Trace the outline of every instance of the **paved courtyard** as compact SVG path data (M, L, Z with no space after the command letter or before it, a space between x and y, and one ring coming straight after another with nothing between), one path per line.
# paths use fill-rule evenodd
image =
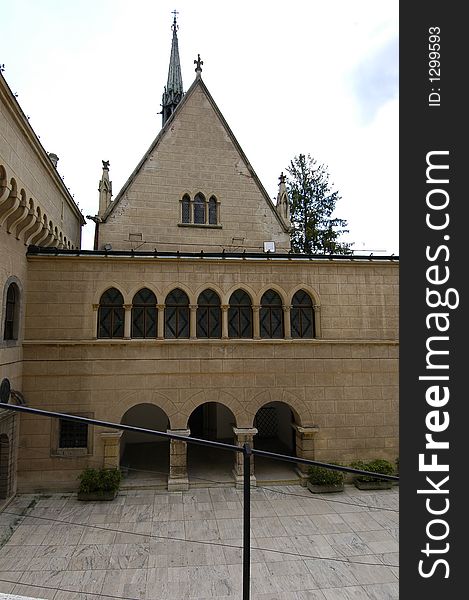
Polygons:
M159 490L122 491L113 502L78 502L74 494L17 496L0 514L0 592L54 600L99 600L106 598L141 600L171 599L226 600L242 599L242 491L226 487L216 487L169 493ZM393 600L398 598L398 489L363 492L348 484L345 493L317 496L298 486L253 488L251 508L251 600Z

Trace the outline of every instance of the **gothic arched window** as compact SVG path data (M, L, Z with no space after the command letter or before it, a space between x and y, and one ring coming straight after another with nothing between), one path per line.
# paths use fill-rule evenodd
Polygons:
M19 319L19 290L17 284L12 282L8 287L6 294L5 305L4 338L4 340L14 340L18 339Z
M209 224L214 225L218 224L218 212L217 201L215 197L211 196L209 200Z
M165 303L165 338L173 339L176 338L189 338L190 331L189 324L189 302L187 294L178 288L168 294Z
M292 338L315 338L315 331L314 312L312 300L309 294L303 290L300 290L293 296L291 312L291 334Z
M132 338L156 338L157 332L157 309L156 304L157 302L155 294L147 288L143 288L136 293L132 302L132 309L131 324L132 322L131 335Z
M239 289L234 292L231 296L229 302L228 327L228 335L232 338L252 338L253 334L252 319L253 321L251 297L243 290Z
M284 338L283 313L282 301L278 293L273 290L268 290L263 295L261 300L260 317L260 334L261 338Z
M191 203L190 198L188 194L185 194L182 199L181 204L181 222L184 223L190 223L191 221Z
M115 288L111 288L102 294L99 305L98 314L98 338L124 338L124 316L123 297L119 290Z
M200 193L197 193L194 199L194 208L193 206L194 214L194 224L205 224L206 220L206 201L204 195Z
M220 299L217 293L210 289L207 289L199 295L197 305L198 303L197 314L197 338L221 338L221 316Z

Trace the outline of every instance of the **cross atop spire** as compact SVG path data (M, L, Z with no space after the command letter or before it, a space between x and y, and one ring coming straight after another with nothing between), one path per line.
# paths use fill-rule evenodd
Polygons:
M173 33L172 38L172 42L167 84L164 90L162 98L162 122L163 126L169 118L184 95L179 54L177 32L178 29L177 20L178 11L174 10L172 13L174 17L171 28Z

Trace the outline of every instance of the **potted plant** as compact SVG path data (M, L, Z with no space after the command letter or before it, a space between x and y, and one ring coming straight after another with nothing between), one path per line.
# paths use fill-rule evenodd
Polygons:
M344 490L344 472L318 466L310 466L308 472L307 488L313 493L324 493L339 492ZM338 463L330 463L334 465Z
M388 475L394 475L394 468L392 463L384 459L376 459L368 462L362 461L354 461L350 467L366 471ZM389 489L392 487L392 481L373 477L374 476L362 475L357 475L354 480L355 486L359 489L366 490Z
M80 500L113 500L117 495L122 477L122 475L119 469L108 469L104 468L98 469L90 468L86 468L79 476L80 483L77 498Z

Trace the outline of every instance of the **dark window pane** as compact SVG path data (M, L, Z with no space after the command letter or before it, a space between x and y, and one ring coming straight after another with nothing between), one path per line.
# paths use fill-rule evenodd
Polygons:
M190 218L190 199L188 195L185 195L182 200L181 206L182 214L182 223L190 223L191 219Z
M262 297L261 301L260 318L260 336L263 338L274 338L278 339L284 337L283 322L283 315L282 302L280 297L274 290L268 290Z
M123 296L116 288L110 288L101 296L100 305L98 312L98 338L122 338L124 335L124 319Z
M166 297L165 318L165 337L170 339L179 338L188 338L190 334L189 323L189 301L187 295L181 289L175 289Z
M154 293L147 288L142 288L134 297L132 307L132 324L131 337L136 338L152 338L156 337L157 331L157 318L156 297Z
M194 199L194 223L199 224L205 224L206 220L206 204L205 197L201 194L197 194Z
M88 444L88 425L85 423L81 423L64 420L59 420L59 448L87 448Z
M220 300L218 294L212 290L206 290L200 294L198 299L197 320L197 337L204 338L217 338L221 337L221 317Z
M242 290L236 290L230 297L228 317L228 333L229 337L238 338L252 338L252 313L251 300L248 294Z
M12 340L16 338L15 333L15 315L17 312L17 299L16 285L13 283L9 285L7 292L5 312L4 335L4 340Z
M295 294L292 301L291 318L291 332L292 338L315 338L314 313L311 297L305 291L301 290Z
M212 196L209 201L209 224L217 224L218 222L217 207L217 203L216 198Z

